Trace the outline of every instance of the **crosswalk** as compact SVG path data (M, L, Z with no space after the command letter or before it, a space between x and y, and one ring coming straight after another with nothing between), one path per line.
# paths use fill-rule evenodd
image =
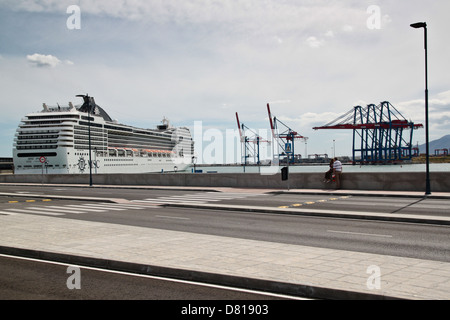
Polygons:
M97 213L112 211L139 210L145 209L151 207L156 207L159 205L173 203L187 203L191 204L213 202L258 196L262 194L244 193L231 193L209 192L201 192L181 195L163 196L139 200L133 200L126 204L118 203L94 202L87 203L60 205L44 205L38 206L34 205L17 208L5 208L0 210L0 215L37 214L35 215L58 216L62 216L74 214Z
M218 192L203 192L199 193L194 193L182 195L164 196L157 197L153 198L149 198L141 200L133 200L134 203L140 203L163 204L183 203L188 204L202 204L212 202L216 202L226 200L242 199L243 198L254 197L263 195L264 194L252 193L232 193L228 192L224 193Z
M99 202L97 203L87 203L64 205L54 205L32 206L17 208L8 208L0 210L0 215L33 214L51 216L61 216L75 214L93 213L98 213L112 211L139 210L145 209L151 207L155 207L155 205L142 203L143 204L128 203L124 204Z

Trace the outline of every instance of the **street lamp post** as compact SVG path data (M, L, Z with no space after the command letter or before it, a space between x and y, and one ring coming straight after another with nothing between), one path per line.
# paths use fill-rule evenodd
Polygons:
M91 186L93 185L92 178L92 166L91 147L91 130L90 111L90 103L88 106L88 132L89 158L89 177L90 175L89 181L89 185Z
M414 23L410 25L413 28L424 28L424 38L425 60L425 119L426 141L426 189L425 194L427 195L431 194L430 180L429 159L429 131L428 108L428 79L427 44L427 26L426 22L417 22L419 23Z
M88 117L88 136L89 166L89 185L91 186L93 185L92 176L92 166L91 147L91 124L90 119L91 107L90 102L90 98L87 93L86 95L77 95L77 97L82 97L84 101L83 107L85 105L86 105Z

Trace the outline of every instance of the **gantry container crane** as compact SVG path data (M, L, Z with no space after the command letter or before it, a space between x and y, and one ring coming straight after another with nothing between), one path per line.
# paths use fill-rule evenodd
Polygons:
M386 100L378 105L370 104L365 107L357 106L343 115L323 126L313 128L314 130L325 129L349 129L353 130L353 163L368 164L395 162L410 160L413 155L412 141L414 129L422 128L424 125L407 121L395 107ZM410 130L409 139L403 135L405 130Z

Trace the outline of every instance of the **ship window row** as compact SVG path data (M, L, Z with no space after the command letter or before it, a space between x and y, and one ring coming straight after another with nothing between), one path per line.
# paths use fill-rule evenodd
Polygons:
M37 141L17 141L18 146L19 145L30 144L54 144L58 142L58 140L41 140Z
M30 120L41 119L65 119L63 118L70 119L79 119L79 115L73 114L74 115L70 115L66 114L67 115L54 115L36 116L30 116L26 117Z
M73 127L78 130L82 130L82 132L88 132L89 130L90 129L86 126L87 127L76 125ZM92 132L90 133L95 132L102 132L103 134L104 130L103 129L95 127L91 125L90 131Z
M127 152L127 154L124 153L126 152L120 152L117 154L113 152L109 152L109 156L114 157L124 157L126 156L131 157L135 156L140 157L146 157L153 158L151 157L160 158L170 158L170 155L165 153L150 153L146 154L142 153L139 154L137 153L133 155L132 153Z
M159 133L151 131L148 132L134 131L131 129L124 130L126 129L120 130L111 129L107 131L109 135L123 136L136 138L145 139L149 138L166 139L171 139L171 134L167 134ZM105 127L107 130L109 126L105 125Z
M74 145L75 143L76 148L81 149L89 149L89 143L87 142L75 141ZM101 143L97 143L91 142L91 149L106 149L106 146Z
M126 139L114 137L109 136L107 140L109 144L112 144L120 146L122 145L126 145L139 147L150 149L154 149L153 147L149 148L149 146L154 146L159 148L159 146L165 146L171 148L175 147L175 143L171 141L151 140L146 140Z
M151 131L146 132L144 131L139 131L135 130L137 131L133 131L135 135L153 136L164 138L171 138L172 135L167 133L163 133Z
M24 165L23 168L26 169L32 168L37 169L41 169L44 164L41 164L37 165ZM54 165L44 165L48 168L52 168L53 166ZM57 168L59 168L60 165L58 164L57 163L54 167ZM62 168L66 168L67 166L68 165L64 164L63 163ZM18 164L17 169L21 169L22 167L23 166L19 165Z
M115 126L105 124L104 127L104 128L113 130L120 131L132 132L133 130L130 128L126 128Z
M109 143L107 143L108 147L115 148L122 148L139 149L160 150L172 150L175 146L164 144L134 144L127 142L119 143L121 142L113 142L109 141Z
M46 124L60 124L63 122L60 120L57 120L53 121L24 121L25 124L28 125Z
M146 145L137 145L125 144L121 144L109 143L108 146L110 148L115 148L119 150L122 149L132 149L144 151L145 150L160 150L169 151L173 149L174 148L171 148L166 145L150 145L152 146Z
M70 128L73 126L66 124L56 124L48 125L40 124L42 125L28 124L23 124L18 127L21 129L39 129L38 133L45 132L42 128ZM31 131L26 131L29 132Z
M104 141L104 138L103 137L91 136L91 141ZM87 136L83 136L75 135L74 138L76 139L85 140L89 140L89 137Z
M170 134L151 131L134 130L130 128L120 128L108 125L103 126L107 129L111 129L107 132L111 134L125 135L123 134L128 135L139 136L139 135L155 137L166 138L170 138L171 136Z
M77 133L75 133L74 137L80 139L89 139L89 135L87 134L81 133L83 134ZM105 137L101 135L95 134L90 134L92 140L93 138L105 140Z
M89 132L88 128L79 127L75 127L75 128L74 132L80 134L88 134ZM107 133L103 130L95 128L91 128L91 134L103 135Z
M108 136L108 140L112 140L129 141L148 143L161 143L165 144L170 143L176 143L170 139L164 139L153 137L147 137L145 138L130 136L127 137L114 135L109 134Z
M135 161L131 158L126 159L128 158L106 158L103 160L107 162L110 161L108 162L121 161Z
M28 135L35 134L52 134L59 133L59 130L30 130L22 131L18 130L19 135L28 134Z
M34 145L30 146L17 146L16 149L18 150L35 149L54 149L58 148L58 145Z
M42 156L47 157L53 157L57 156L57 153L55 152L43 152L45 153L40 152L38 153L19 153L16 155L20 158L25 157L31 158L32 157L38 158Z
M173 139L169 136L170 137L150 136L146 136L126 135L118 135L114 133L108 133L108 137L110 138L117 139L124 139L138 141L163 141L165 142L170 141Z
M85 121L79 121L80 126L81 125L88 126L90 126L92 131L92 127L102 128L103 128L102 124L95 123L91 122L90 123Z
M88 148L88 144L87 142L75 141L75 145L80 147L82 148L86 148L86 149ZM103 145L104 144L100 143L91 142L91 148L96 147L103 147Z
M52 138L54 139L59 137L59 135L19 135L18 138L20 140L34 140L50 138L51 140Z

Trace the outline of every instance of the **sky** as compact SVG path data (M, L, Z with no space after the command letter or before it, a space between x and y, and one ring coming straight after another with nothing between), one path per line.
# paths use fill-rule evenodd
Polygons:
M426 21L428 26L428 44L430 141L450 133L450 66L448 37L450 4L448 0L345 1L307 0L65 0L0 0L0 106L2 113L0 120L0 157L10 157L17 125L25 114L41 110L44 102L51 105L81 104L78 94L89 94L114 119L124 124L153 129L166 116L174 126L188 126L195 138L197 154L202 162L241 162L241 157L235 113L239 115L240 122L264 138L271 136L266 106L268 102L273 115L289 127L308 139L306 144L299 140L294 150L302 155L324 154L340 156L352 154L352 130L312 130L337 118L357 105L377 104L387 100L398 109L405 118L416 123L425 123L424 94L425 85L423 29L412 29L410 23ZM414 132L413 144L424 144L425 130L419 129ZM262 142L261 156L270 155L270 145ZM254 134L247 130L246 135L252 138Z

